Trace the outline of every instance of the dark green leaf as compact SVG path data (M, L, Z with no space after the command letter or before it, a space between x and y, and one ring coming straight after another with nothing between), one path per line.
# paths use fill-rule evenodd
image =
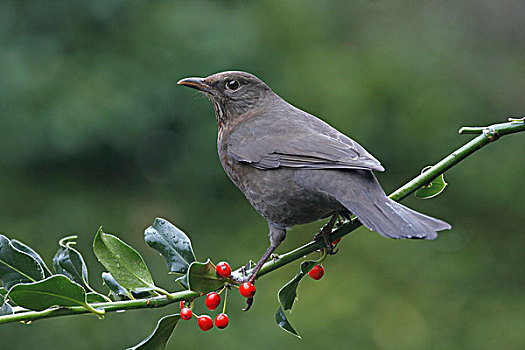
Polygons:
M3 235L0 235L0 279L3 283L3 287L8 290L14 285L20 283L34 282L44 278L44 273L42 267L37 260L28 254L14 247L8 238Z
M141 299L156 295L153 291L149 290L144 290L146 291L132 291L131 293L135 299Z
M447 185L444 178L444 174L442 174L436 178L429 184L418 189L414 194L417 198L422 199L429 199L434 197L438 195L443 192ZM422 173L426 171L431 168L430 166L423 169Z
M11 244L17 249L29 255L35 259L41 266L44 273L45 277L48 277L52 275L51 271L49 269L46 265L45 263L38 253L30 247L19 241L15 239L11 239Z
M130 299L132 297L131 296L130 292L117 283L117 282L110 273L107 272L103 272L102 275L103 282L110 290L112 292L116 295Z
M193 262L190 266L188 270L188 281L189 289L198 292L207 293L211 291L217 290L225 284L225 280L217 276L215 267L209 259L206 263L197 262Z
M154 284L150 273L143 259L138 252L115 236L110 234L104 233L100 227L94 240L94 252L98 259L106 268L111 274L118 284L130 291L140 291L158 289Z
M19 306L29 309L39 311L55 306L82 306L96 313L104 313L94 309L87 303L85 290L78 284L72 281L64 275L54 275L43 280L31 283L23 284L17 284L10 289L6 298L10 299Z
M86 294L86 299L88 303L96 303L107 302L111 302L111 300L107 297L99 293L95 292L90 292Z
M148 245L158 251L165 259L170 272L185 274L190 264L196 260L192 248L191 242L187 235L182 231L168 221L161 218L156 218L152 226L148 227L145 231L145 240Z
M279 307L275 314L275 320L279 327L283 329L293 335L299 338L301 338L295 330L291 325L287 319L287 318L284 312L281 307L280 305Z
M297 288L302 278L318 263L314 261L308 260L302 262L300 266L299 272L286 284L279 290L278 294L278 298L281 305L284 310L291 310L293 304L296 299L297 295Z
M72 247L72 245L76 244L75 240L78 236L69 236L59 240L60 247L53 259L54 270L59 274L63 274L75 282L77 282L87 290L91 290L88 283L88 274L87 267L81 254L77 250Z
M171 335L180 318L180 314L174 314L165 316L159 320L156 327L152 333L148 337L138 344L126 350L164 350Z

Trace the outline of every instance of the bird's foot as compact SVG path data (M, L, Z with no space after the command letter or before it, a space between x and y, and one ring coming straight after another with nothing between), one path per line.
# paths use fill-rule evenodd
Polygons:
M246 307L241 311L248 311L251 307L253 304L253 297L251 298L247 298L246 301Z
M335 245L331 242L330 238L332 231L332 229L337 220L339 216L340 215L334 214L327 224L324 225L320 230L314 237L315 242L316 241L320 239L323 239L324 243L324 250L325 248L327 254L332 255L336 254L339 250L335 249Z

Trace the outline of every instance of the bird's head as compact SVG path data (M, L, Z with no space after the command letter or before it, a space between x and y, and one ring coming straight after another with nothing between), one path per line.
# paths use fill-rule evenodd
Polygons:
M255 76L249 73L237 71L227 71L225 72L217 73L204 78L199 78L193 77L180 80L177 84L193 88L204 93L213 104L219 126L221 126L234 119L241 117L251 112L260 105L269 96L274 95L270 88L262 81Z

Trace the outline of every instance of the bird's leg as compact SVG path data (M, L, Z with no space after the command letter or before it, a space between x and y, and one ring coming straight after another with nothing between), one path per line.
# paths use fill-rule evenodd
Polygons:
M270 245L267 250L263 255L254 268L251 270L247 279L248 282L253 283L256 278L258 273L263 265L272 254L273 252L280 244L286 237L286 230L282 226L278 226L274 224L269 224L269 229Z
M321 236L324 241L325 245L325 249L326 249L328 254L332 255L336 253L338 251L334 251L333 248L332 241L331 243L330 238L334 224L335 224L339 216L339 214L335 213L331 218L328 223L324 225L318 233L314 236L314 240L318 240Z
M277 247L279 245L275 245L271 244L256 265L250 272L247 278L247 282L253 283L257 276L258 271L259 272L263 265Z
M269 224L270 232L269 231L270 241L270 245L266 251L253 269L249 271L249 275L246 277L244 273L242 277L233 277L232 279L240 283L246 282L253 283L256 278L258 273L267 259L271 256L273 252L279 245L284 239L286 235L286 231L283 227L274 225L275 224ZM251 307L253 303L253 298L248 298L246 301L247 306L242 311L248 311Z

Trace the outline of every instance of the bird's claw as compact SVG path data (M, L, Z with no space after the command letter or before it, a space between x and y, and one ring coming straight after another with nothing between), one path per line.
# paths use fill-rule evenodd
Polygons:
M314 240L316 241L320 239L323 239L324 243L324 248L322 249L325 249L327 254L332 255L336 254L338 250L334 250L335 246L331 241L330 238L332 231L332 229L337 220L339 216L338 215L334 215L329 221L329 222L322 227L318 233L314 236Z
M251 307L253 304L253 297L251 298L247 298L246 301L246 307L241 311L248 311Z

